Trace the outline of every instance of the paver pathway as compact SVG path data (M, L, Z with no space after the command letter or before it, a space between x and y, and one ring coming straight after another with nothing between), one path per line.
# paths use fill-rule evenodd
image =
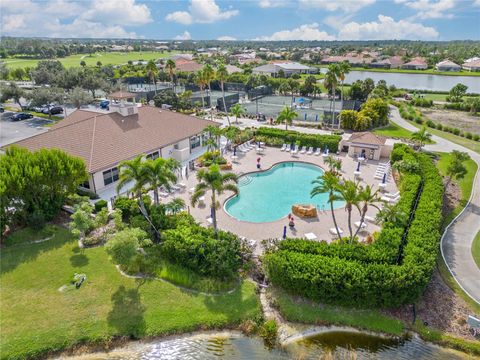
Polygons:
M455 280L466 293L480 305L480 270L477 266L473 258L471 251L473 240L480 229L480 185L479 170L477 170L473 185L471 198L469 203L462 213L446 228L441 241L441 247L442 255L447 265ZM425 147L428 151L444 152L449 152L453 150L457 150L467 152L480 168L480 154L438 136L433 135L432 138L437 144L427 145ZM400 126L411 131L418 131L417 127L402 119L397 108L391 107L391 120Z

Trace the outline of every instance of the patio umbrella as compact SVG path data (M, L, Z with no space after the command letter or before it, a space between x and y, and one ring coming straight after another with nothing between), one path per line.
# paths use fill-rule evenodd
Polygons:
M316 114L316 116L315 121L318 122L318 114Z
M384 173L383 176L382 183L385 184L386 182L387 173Z
M357 170L355 171L360 171L360 162L358 162L357 165Z
M287 231L287 226L284 226L283 233L283 237L281 238L286 239Z
M236 145L233 150L233 155L236 156L236 152L237 148Z
M307 113L305 113L304 115L304 119L306 122L307 118Z
M293 150L295 149L295 144L292 142L290 147L292 151Z
M324 148L324 153L327 154L328 149L326 145Z

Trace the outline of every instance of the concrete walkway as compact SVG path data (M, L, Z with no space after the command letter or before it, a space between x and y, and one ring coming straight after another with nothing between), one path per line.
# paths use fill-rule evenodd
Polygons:
M456 281L465 292L480 305L480 270L477 266L473 258L471 251L473 240L480 229L480 185L479 172L478 169L475 177L470 201L464 209L447 227L441 239L441 251L448 268ZM456 150L467 152L480 168L480 154L440 137L433 135L432 138L437 144L426 145L425 149L430 151L441 152L449 152ZM392 107L390 119L401 127L411 131L419 131L416 127L402 119L397 108Z

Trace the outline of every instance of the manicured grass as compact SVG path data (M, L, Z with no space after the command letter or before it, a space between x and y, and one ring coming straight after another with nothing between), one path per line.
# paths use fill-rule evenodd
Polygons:
M311 302L302 302L296 301L289 295L280 289L276 289L272 291L275 304L284 318L289 321L311 324L324 325L334 325L349 326L362 329L396 335L401 335L404 331L404 325L401 321L382 314L378 311L374 310L355 309L319 304L315 304Z
M84 60L87 66L96 66L97 61L101 61L103 65L111 64L114 65L127 63L130 60L134 61L143 60L147 61L170 56L177 52L138 51L140 52L131 51L133 52L99 52L91 55L87 54L81 54L71 55L64 58L57 58L66 68L71 67L80 66L80 62ZM35 67L40 59L30 59L8 58L3 60L10 69L29 67Z
M36 241L40 241L44 239L53 236L57 232L58 228L52 225L46 225L43 229L39 230L35 230L31 228L26 228L15 232L3 239L2 238L2 243L6 246L24 245Z
M473 242L472 247L472 255L478 267L480 268L480 232L478 232Z
M460 189L461 193L461 198L459 203L457 207L449 214L445 218L444 224L447 225L452 221L454 217L458 215L460 212L466 205L470 197L473 185L474 178L478 167L476 163L471 158L464 163L467 169L467 173L463 179L457 180L453 179L452 182L458 185ZM439 159L437 163L437 167L439 171L442 176L446 176L448 164L449 164L451 157L451 153L438 153Z
M391 122L388 126L376 129L373 130L374 133L380 135L393 138L410 139L411 137L412 132L399 126L395 123Z
M16 359L39 356L47 352L67 348L80 343L105 343L118 335L138 338L237 324L245 319L258 316L260 308L253 283L246 281L232 294L220 296L205 296L183 291L176 287L156 280L136 280L122 276L111 263L102 247L80 250L68 230L59 227L53 240L33 245L2 248L1 257L1 280L0 307L2 315L0 321L2 358ZM57 291L61 286L69 283L75 272L87 274L87 279L80 289L70 289L64 292Z

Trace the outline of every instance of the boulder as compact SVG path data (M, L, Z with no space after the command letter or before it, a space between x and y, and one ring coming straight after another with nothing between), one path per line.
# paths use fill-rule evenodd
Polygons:
M301 218L316 218L317 216L317 210L315 206L310 204L296 204L292 206L292 213Z
M229 163L224 164L220 165L220 169L223 170L232 170L232 163L229 162Z

